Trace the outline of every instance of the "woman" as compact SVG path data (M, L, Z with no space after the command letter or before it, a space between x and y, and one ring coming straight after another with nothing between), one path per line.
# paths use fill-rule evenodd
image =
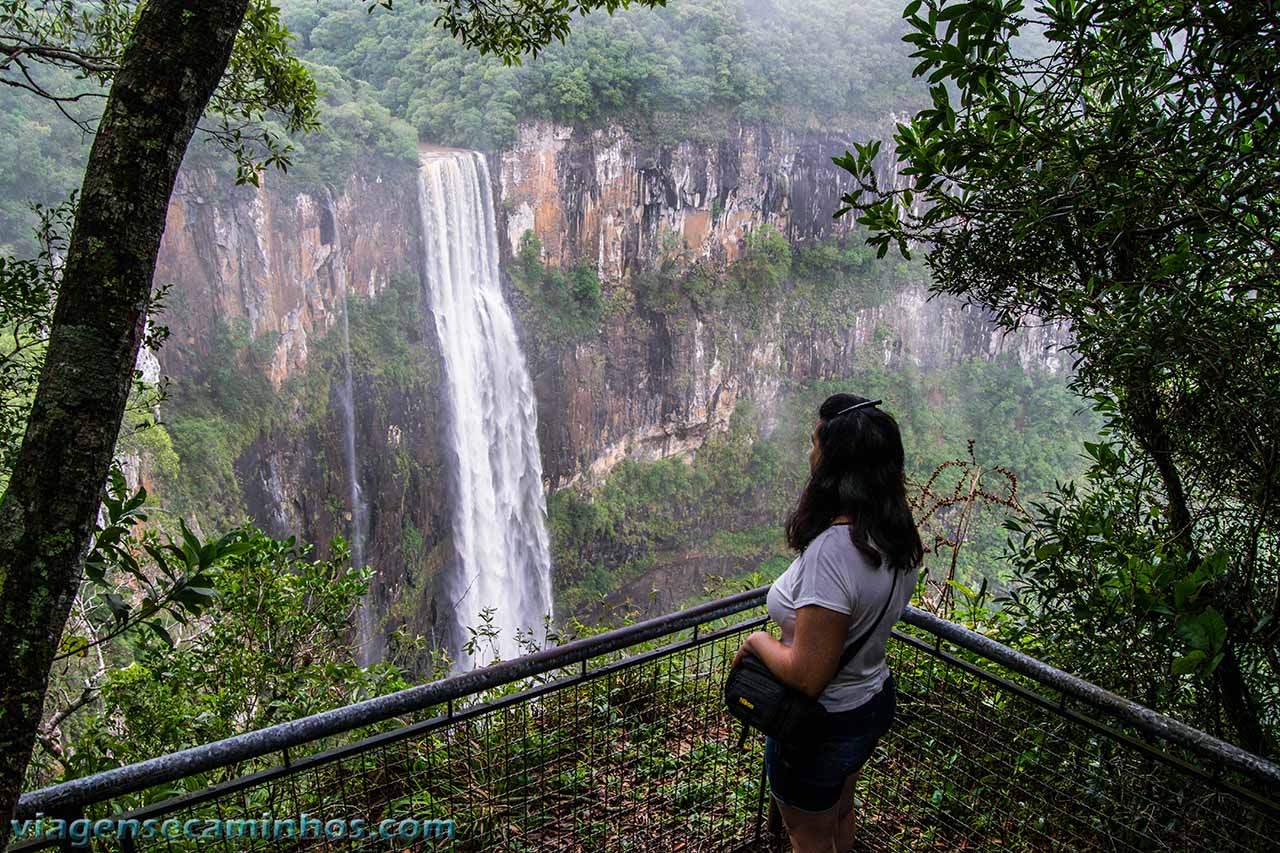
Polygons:
M840 393L823 402L812 438L810 478L786 526L787 543L801 554L770 588L767 601L769 616L781 628L781 642L762 630L748 636L737 656L756 655L780 681L817 698L830 714L827 737L816 745L793 746L767 738L765 760L771 790L785 821L795 853L847 853L854 843L853 796L855 777L891 724L895 708L895 689L885 661L885 643L911 596L924 550L905 497L903 446L896 420L877 407L880 402ZM844 668L836 672L843 649L865 637L863 647Z

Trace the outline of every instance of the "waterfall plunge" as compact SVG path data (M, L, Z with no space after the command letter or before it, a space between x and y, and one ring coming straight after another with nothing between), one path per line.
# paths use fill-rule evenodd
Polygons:
M353 568L365 568L364 549L368 512L366 502L359 484L359 462L356 439L354 388L352 368L348 306L348 291L337 212L331 191L326 187L326 201L332 229L333 250L330 261L330 272L340 296L341 304L340 326L343 348L343 381L339 395L344 424L344 434L351 514L350 556ZM358 610L356 658L361 667L383 660L385 654L382 639L376 629L372 588L363 597Z
M483 639L476 657L460 649L468 627L481 627L481 610L492 610L492 625L499 630L496 652L505 659L520 655L517 629L543 640L543 618L551 613L550 560L534 394L512 320L499 286L497 239L487 163L482 155L473 152L432 150L423 153L419 177L428 291L443 357L451 420L448 436L454 459L453 532L456 560L450 591L458 632L458 669L489 663L490 643Z

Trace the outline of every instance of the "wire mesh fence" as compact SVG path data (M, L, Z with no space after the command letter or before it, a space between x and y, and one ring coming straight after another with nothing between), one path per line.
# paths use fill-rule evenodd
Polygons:
M862 775L858 813L865 847L876 850L1083 850L1256 851L1277 849L1280 839L1280 817L1275 802L1249 789L1251 781L1221 769L1205 770L1194 757L1146 732L1096 718L1072 696L1040 694L988 660L978 666L927 640L900 634L889 648L900 693L897 721Z
M746 635L762 625L757 601L737 624L709 623L424 710L372 734L366 729L269 756L257 764L241 764L213 785L208 774L116 800L98 800L66 818L110 819L111 828L86 844L97 850L281 850L580 851L725 851L785 849L785 837L771 813L762 771L763 744L758 735L746 738L724 710L720 690L734 653ZM1154 732L1103 719L1076 697L1055 693L974 653L914 630L896 634L889 651L900 693L898 719L860 779L856 810L860 850L1271 850L1280 836L1280 814L1271 791L1249 790L1257 782L1177 749ZM73 847L75 838L16 847Z

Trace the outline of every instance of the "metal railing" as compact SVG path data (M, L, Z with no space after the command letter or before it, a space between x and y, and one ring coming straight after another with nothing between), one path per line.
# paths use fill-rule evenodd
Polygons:
M747 633L764 625L762 588L384 697L25 794L19 803L19 818L110 820L112 829L86 845L101 850L395 849L479 851L724 851L781 849L781 827L771 820L758 736L740 746L740 730L724 711L720 691L731 657ZM910 609L888 650L899 688L899 717L860 778L857 809L861 850L1268 850L1280 839L1279 767L925 612ZM405 819L451 820L452 837L407 837ZM75 849L75 838L19 841L12 850Z

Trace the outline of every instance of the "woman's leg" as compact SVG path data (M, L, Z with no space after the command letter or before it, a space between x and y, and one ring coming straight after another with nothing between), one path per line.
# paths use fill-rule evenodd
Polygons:
M857 771L846 780L837 809L837 824L835 838L836 853L849 853L854 849L855 831L855 824L853 812L856 784L859 775Z
M794 808L778 801L778 806L789 834L793 853L843 853L837 851L835 844L839 804L824 812L809 812Z
M777 802L790 836L794 853L810 853L815 850L824 853L850 853L853 849L855 838L855 825L853 811L855 788L859 773L854 773L847 778L839 801L836 806L826 812L817 813L802 811Z

